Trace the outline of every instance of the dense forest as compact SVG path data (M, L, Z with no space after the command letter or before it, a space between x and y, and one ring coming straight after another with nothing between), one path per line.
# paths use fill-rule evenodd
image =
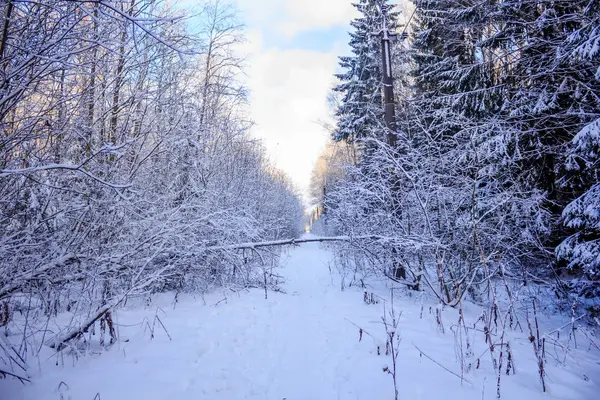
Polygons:
M323 16L319 4L301 0L198 0L0 0L0 399L145 399L299 399L452 398L596 399L598 393L600 305L600 2L596 0L356 0L338 15ZM298 128L274 138L256 132L250 100L247 49L265 57L253 64L262 75L262 106L289 99L289 104L264 113L290 125L315 111L332 111L328 145L314 167L310 193L300 193L289 176L276 166L271 140L298 144ZM329 97L285 90L308 76L328 91L327 77L334 72L340 16L353 11L348 54L340 56ZM290 59L323 60L324 64L286 71ZM302 162L314 143L303 131ZM315 207L306 213L308 195Z
M314 171L312 192L321 218L313 228L333 234L379 235L389 240L337 246L339 265L354 275L385 275L415 290L430 289L442 303L455 306L466 296L474 300L488 294L490 279L500 278L551 285L557 297L587 308L595 317L600 310L597 301L600 291L600 3L587 0L488 0L484 1L418 0L404 9L386 9L387 1L359 0L355 6L361 15L352 21L351 56L341 57L337 84L331 96L337 124L331 135L334 140ZM382 68L379 36L385 12L388 25L400 38L392 47L396 116L395 127L386 126L382 101Z

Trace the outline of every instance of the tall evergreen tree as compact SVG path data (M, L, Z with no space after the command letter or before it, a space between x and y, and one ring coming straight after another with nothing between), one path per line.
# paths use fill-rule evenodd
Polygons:
M382 76L381 67L380 40L376 33L381 30L382 22L382 15L379 3L388 4L389 0L360 0L354 6L361 15L351 22L354 31L350 33L351 39L349 43L352 50L352 55L340 57L340 67L345 71L335 76L342 82L333 89L343 95L339 108L335 111L338 119L337 128L333 134L333 139L337 141L344 140L351 142L357 139L377 136L377 130L382 131L383 119L384 112L382 103L381 84ZM398 12L389 12L388 16L389 26L392 30L397 28Z
M587 88L596 90L588 94L587 98L591 101L588 111L588 118L594 118L594 120L581 129L569 144L565 165L566 174L561 182L561 189L583 194L568 205L564 210L562 216L567 227L573 229L574 233L562 242L557 248L556 252L559 262L564 262L572 270L580 270L584 276L574 288L579 293L586 296L600 296L600 182L600 131L600 45L600 8L597 4L594 8L591 3L583 12L583 23L580 28L570 34L560 56L568 63L578 65L584 64L589 74L595 71L595 77L587 82Z
M573 162L570 167L581 174L590 175L596 182L581 196L568 205L563 212L563 216L565 224L576 231L558 246L556 252L559 261L564 261L571 270L580 270L583 274L583 279L576 283L574 289L581 294L587 296L600 296L600 183L596 183L600 180L600 118L584 128L574 139L572 143L571 157Z

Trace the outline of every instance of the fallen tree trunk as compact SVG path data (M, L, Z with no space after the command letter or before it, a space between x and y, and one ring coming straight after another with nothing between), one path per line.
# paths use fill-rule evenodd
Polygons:
M255 242L232 244L231 245L215 246L209 247L205 249L206 251L223 250L252 249L275 246L296 245L303 243L325 242L342 241L349 241L349 236L344 236L342 237L325 237L306 239L300 239L296 238L279 240L273 241Z
M423 247L434 246L439 248L443 247L437 242L416 236L390 236L369 235L365 236L346 236L299 238L283 239L271 241L239 243L226 245L208 246L188 255L196 256L204 252L235 250L251 249L255 250L260 248L302 244L303 243L344 242L353 243L370 240L382 243L400 243L404 245L411 244L417 247ZM84 273L71 275L57 274L53 272L72 262L87 258L83 255L68 254L53 261L13 278L12 282L0 288L0 300L1 300L22 289L31 282L44 279L53 284L78 281L88 276ZM104 271L100 271L99 275L111 273L117 273L131 267L120 265L115 268L111 268ZM115 257L115 265L119 257ZM50 272L56 275L51 277Z
M386 242L395 242L399 241L406 242L411 242L423 246L441 246L436 242L426 240L420 237L412 236L390 237L375 235L369 235L365 236L347 236L325 237L308 238L304 239L296 238L271 241L243 243L218 246L213 246L205 248L204 251L230 250L245 249L254 249L263 247L293 245L298 245L303 243L326 242L349 242L367 240L372 240Z
M31 383L31 380L28 378L0 369L0 377L4 377L9 376L18 379L20 382L24 384L26 382Z
M90 317L78 326L72 329L68 332L62 336L57 338L52 339L46 343L49 347L57 349L58 352L63 349L69 341L78 337L88 330L92 325L110 311L112 307L116 306L116 304L107 304L99 309Z

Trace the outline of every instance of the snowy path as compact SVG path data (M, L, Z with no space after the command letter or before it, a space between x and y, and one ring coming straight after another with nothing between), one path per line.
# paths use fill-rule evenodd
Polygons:
M382 305L364 305L360 290L341 291L328 269L330 254L317 244L304 244L291 252L282 273L286 276L285 294L271 293L266 301L263 291L257 290L237 295L229 293L226 301L218 294L208 297L206 307L200 299L184 298L174 310L165 297L159 314L173 340L169 340L162 328L156 328L154 340L140 325L129 326L147 317L151 320L157 311L155 305L145 309L131 308L119 312L120 335L131 340L116 345L110 351L85 357L74 363L72 357L65 356L60 362L65 366L55 366L56 356L43 362L44 373L36 379L36 384L24 388L19 384L0 381L0 400L35 399L56 399L91 400L99 393L100 400L201 399L271 399L275 400L346 399L394 399L391 376L382 372L382 367L390 362L389 357L377 355L374 340L366 336L358 343L358 330L350 321L360 325L379 338L385 337L380 322ZM402 303L402 339L400 358L400 399L436 399L441 398L480 399L485 385L485 398L495 399L495 377L483 368L469 374L472 384L461 384L460 380L424 358L412 346L413 342L443 363L457 370L452 332L440 333L432 317L419 319L420 303L406 298ZM550 376L551 396L541 393L534 366L529 368L531 348L525 342L515 345L518 374L510 377L503 376L503 398L549 399L592 399L598 387L594 380L584 381L579 373L566 371ZM485 351L485 343L476 344L475 352Z

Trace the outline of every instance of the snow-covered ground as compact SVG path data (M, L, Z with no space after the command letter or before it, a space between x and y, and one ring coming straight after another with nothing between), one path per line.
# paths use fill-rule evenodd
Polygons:
M341 292L338 277L329 271L330 253L318 244L305 244L290 251L281 273L285 276L284 293L269 293L267 301L260 289L238 293L223 291L201 298L183 297L173 309L173 296L158 297L151 306L129 305L116 316L120 340L108 350L98 350L77 359L72 355L56 356L51 353L34 366L33 384L24 385L12 380L0 380L0 400L71 399L75 400L238 399L308 400L313 399L394 399L392 376L382 370L391 366L391 356L377 355L377 347L385 348L385 331L381 322L384 301L370 305L363 303L363 291L351 288ZM448 309L441 312L444 330L435 322L435 302L405 296L395 301L397 310L402 312L399 326L401 338L398 361L399 399L496 399L497 379L489 355L480 357L488 348L481 332L472 334L473 367L463 381L449 371L461 375L452 326L458 319L456 310ZM510 337L516 375L501 373L501 393L503 399L598 399L600 391L600 357L598 351L582 343L563 360L561 349L547 347L547 377L548 393L542 392L534 355L526 332L515 331ZM479 311L475 305L466 308L467 320L476 319ZM375 292L387 300L389 311L389 292L383 288ZM360 342L358 325L365 331ZM150 339L150 327L154 324L154 338ZM479 368L475 368L476 358L480 358Z

